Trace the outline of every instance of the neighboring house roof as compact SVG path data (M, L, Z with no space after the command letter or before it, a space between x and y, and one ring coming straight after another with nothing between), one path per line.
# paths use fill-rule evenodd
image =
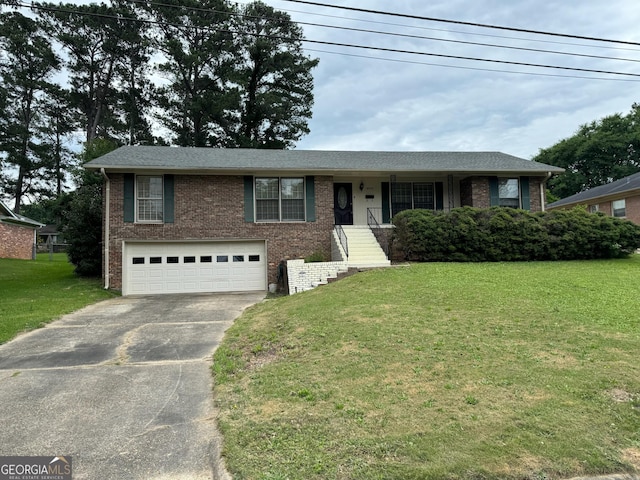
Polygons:
M623 197L625 193L631 192L635 190L640 190L640 172L610 183L592 188L557 201L547 205L547 208L552 208L575 204L585 204L590 203L594 200L604 197L616 196Z
M0 222L9 223L34 228L39 228L45 225L41 223L20 215L16 214L7 206L0 200Z
M116 171L166 170L204 172L209 171L223 172L286 171L331 172L360 172L393 174L399 172L446 172L483 173L508 172L529 173L543 175L564 172L561 168L531 161L499 152L391 152L369 151L332 151L241 149L178 147L124 146L85 164L86 168Z
M47 224L38 230L38 234L41 235L57 235L60 233L57 225L55 224Z

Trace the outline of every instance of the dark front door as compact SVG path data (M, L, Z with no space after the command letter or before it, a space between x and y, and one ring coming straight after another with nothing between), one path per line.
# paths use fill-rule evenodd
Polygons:
M353 225L353 209L352 188L352 184L348 183L336 183L334 186L334 207L335 225Z

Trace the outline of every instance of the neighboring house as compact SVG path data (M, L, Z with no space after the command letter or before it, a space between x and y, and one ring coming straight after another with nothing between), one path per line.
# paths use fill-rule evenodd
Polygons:
M123 294L263 290L277 279L280 262L284 259L297 259L320 253L327 259L346 250L335 246L336 226L358 226L367 231L367 225L376 222L391 229L391 218L402 210L416 208L446 210L461 206L487 207L500 205L538 211L544 208L545 180L562 169L495 152L362 152L153 147L132 146L120 148L86 164L86 168L101 171L106 180L104 192L105 286L122 289ZM351 229L339 227L344 237L356 236ZM356 253L350 248L349 265L355 265Z
M23 216L16 214L0 200L0 258L27 259L33 259L35 255L36 235L36 230L44 225L40 223Z
M65 251L67 245L62 242L62 235L59 231L58 226L54 224L48 224L37 230L37 247L39 252L54 252L56 253Z
M589 212L601 212L607 215L630 220L640 225L640 172L632 175L604 185L598 186L552 203L546 206L550 210L572 208L579 205L585 206Z

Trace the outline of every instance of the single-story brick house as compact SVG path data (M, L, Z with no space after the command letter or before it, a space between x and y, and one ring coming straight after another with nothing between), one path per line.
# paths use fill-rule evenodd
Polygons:
M370 152L232 149L129 146L120 148L86 164L86 168L99 171L105 176L104 201L104 263L105 286L122 289L123 294L263 290L278 277L278 265L284 259L303 258L316 253L331 258L336 226L352 225L366 227L373 222L390 229L391 218L400 211L413 208L445 210L461 206L486 207L500 205L539 211L545 206L545 181L563 169L495 152Z
M33 259L35 254L36 236L36 230L44 225L40 223L15 213L0 200L0 258L25 259Z
M601 212L607 215L626 219L640 225L640 173L636 173L613 182L586 190L568 197L546 205L549 210L572 208L579 205L583 205L591 212Z

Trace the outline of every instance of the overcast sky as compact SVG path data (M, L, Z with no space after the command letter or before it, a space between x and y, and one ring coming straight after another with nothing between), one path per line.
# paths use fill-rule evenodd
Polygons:
M619 76L430 57L305 43L306 48L340 53L327 53L308 50L308 54L321 60L314 72L315 94L311 132L298 143L298 149L500 151L529 159L539 151L574 133L581 125L614 113L628 113L633 103L639 101L640 77L625 77L634 81L611 81ZM283 0L263 0L269 5L288 12L295 21L390 32L468 42L484 43L606 57L601 59L506 49L421 39L397 37L303 25L306 39L432 53L640 74L640 46L611 44L379 15L306 5ZM636 0L585 0L579 2L560 0L401 0L392 2L380 0L312 0L323 3L406 14L583 36L640 42L640 8ZM468 68L530 73L520 74L474 70ZM541 75L565 75L591 78L566 78ZM402 63L391 59L431 64ZM632 59L636 61L619 61L612 58ZM362 58L345 54L378 58Z

